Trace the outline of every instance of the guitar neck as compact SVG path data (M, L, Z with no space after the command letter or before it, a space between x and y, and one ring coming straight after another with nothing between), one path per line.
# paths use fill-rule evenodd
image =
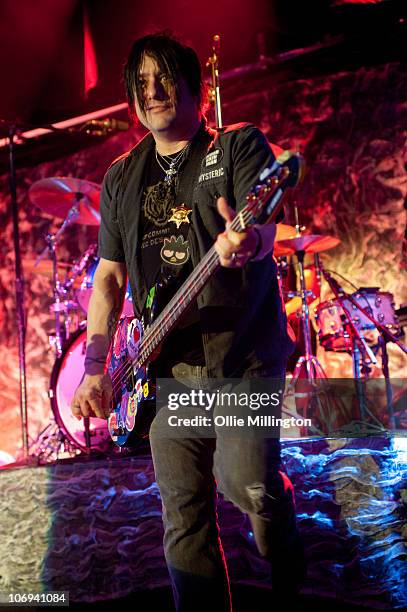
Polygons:
M141 342L137 362L142 364L147 362L152 354L168 335L175 326L186 310L201 291L212 276L220 266L219 257L213 245L179 289L157 318L148 328ZM229 227L238 232L242 231L250 224L266 221L270 222L274 220L280 208L283 192L284 194L283 183L287 183L287 177L290 173L289 169L276 163L266 172L274 174L252 190L247 197L247 204L235 217ZM278 168L279 176L275 176L275 164ZM298 158L295 164L299 165Z
M210 249L189 276L160 314L147 330L141 343L138 361L142 363L146 362L154 351L168 335L175 326L192 302L198 295L212 276L220 266L220 262L219 257L214 247ZM246 226L252 222L252 215L247 204L244 209L234 218L231 225L231 229L238 231L242 231Z

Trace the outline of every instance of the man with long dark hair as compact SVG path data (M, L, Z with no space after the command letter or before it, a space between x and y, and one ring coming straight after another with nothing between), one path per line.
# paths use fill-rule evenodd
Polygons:
M217 130L209 129L203 114L206 100L199 61L194 51L165 32L142 37L133 44L125 69L125 82L130 113L150 131L132 150L113 163L105 176L102 193L99 244L100 262L95 275L93 292L88 315L88 337L84 379L75 394L71 408L75 416L108 416L112 386L104 366L122 304L128 275L132 289L135 312L139 317L161 273L170 270L178 288L214 243L222 267L212 278L163 345L156 367L158 376L192 380L198 385L206 379L272 377L284 381L287 356L292 351L272 253L276 224L251 227L240 233L229 228L235 214L244 207L249 189L257 183L260 171L272 164L276 156L262 133L252 125L240 124ZM280 592L288 585L292 593L303 572L303 558L296 526L292 485L280 469L279 440L242 436L238 445L230 438L168 437L159 435L158 414L150 430L152 457L163 504L165 554L178 611L231 610L228 578L216 516L216 488L250 516L257 548L272 564L273 589Z

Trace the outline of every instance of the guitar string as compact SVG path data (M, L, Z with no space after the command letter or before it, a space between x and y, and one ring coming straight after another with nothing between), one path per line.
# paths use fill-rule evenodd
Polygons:
M179 291L186 292L190 292L202 283L201 276L202 271L206 268L210 268L216 261L217 254L213 246L195 269L192 278L185 282L185 287L180 289L170 301L141 341L139 348L138 361L141 357L141 354L149 351L151 345L154 345L157 338L161 340L160 336L161 334L160 328L168 325L168 321L171 321L178 310L182 310L182 306L184 299L180 300L178 296ZM232 229L238 229L240 220L244 225L252 216L249 211L243 210L239 215L240 219L236 216L237 223L231 225ZM123 370L127 367L129 372L134 367L134 363L125 362L122 368L117 369L112 378L113 383L117 382L118 377L122 377Z
M141 365L145 362L151 353L156 348L154 345L157 339L158 340L157 347L161 340L160 336L161 332L157 329L152 331L148 337L143 338L144 342L140 343L139 351L137 359ZM119 374L112 379L114 393L119 389L122 383L123 379L133 372L135 365L134 361L126 362ZM181 300L172 310L165 314L165 317L163 321L160 320L160 325L161 329L170 323L169 327L165 335L169 332L175 323L174 316L178 310L182 310L181 305L184 300ZM208 269L216 262L216 258L220 258L215 251L211 254L212 258L208 260ZM189 292L203 282L197 277L192 285L192 282L188 288ZM186 286L184 290L188 290ZM122 379L118 382L118 378ZM147 355L143 355L147 352Z
M142 365L147 360L151 353L159 344L161 340L161 329L170 322L170 326L164 335L168 333L175 324L174 317L178 310L183 310L181 306L184 300L180 300L177 296L180 291L184 292L188 290L195 289L201 283L200 274L204 268L209 268L215 263L218 256L213 246L197 267L195 268L193 278L189 280L189 286L179 290L159 316L140 343L138 355L136 360L125 361L116 371L112 377L113 391L115 394L119 387L116 383L118 379L127 378L129 374L132 374L137 361ZM231 224L231 229L240 229L239 221L242 221L243 228L253 216L252 212L248 209L248 204L234 219ZM257 201L257 205L263 205L263 200L268 201L275 194L276 188L280 185L274 185L274 190L272 194L268 193L272 188L264 186L265 191L256 197ZM120 380L119 385L123 382ZM142 355L147 352L147 355Z
M178 291L154 323L140 343L138 355L136 360L125 361L116 371L112 377L113 392L116 393L123 381L118 379L128 378L128 375L133 373L137 361L142 365L148 358L153 350L158 346L161 339L161 329L170 322L170 326L164 335L168 333L176 322L174 316L178 310L182 310L181 306L183 301L176 297L180 291L184 292L188 290L195 289L200 283L200 273L205 268L209 268L215 263L218 256L213 246L197 267L195 268L193 278L188 281L190 286ZM247 205L233 220L230 227L235 230L240 230L239 221L242 221L243 228L253 215ZM256 196L257 201L257 205L263 205L263 200L268 201L275 194L276 188L280 185L274 185L274 192L269 194L270 188L263 187L266 191ZM154 345L158 337L158 342ZM146 351L147 355L143 356Z
M175 324L174 316L178 310L184 311L181 307L183 300L177 297L180 291L185 293L187 286L179 290L147 332L146 336L140 341L139 352L136 360L125 361L116 371L112 377L113 392L115 393L119 387L115 384L118 378L123 379L122 372L126 370L125 374L126 380L129 374L134 374L134 368L138 362L142 365L148 358L162 339L160 330L170 321L170 325L164 336L168 333ZM199 285L199 274L205 267L209 268L215 263L218 256L213 246L194 271L194 277L189 282L189 291ZM263 191L259 194L254 195L252 190L252 196L256 197L257 202L257 206L261 205L263 207L265 202L269 201L276 193L282 182L286 177L280 177L280 179L274 176L273 193L269 193L272 189L269 182L262 186ZM246 222L253 218L253 214L249 209L249 202L245 207L234 219L231 224L231 229L240 230L239 221L242 221L243 229L246 225ZM283 194L281 192L279 200ZM248 215L248 219L243 218ZM148 354L143 356L143 352Z
M180 307L184 300L176 299L177 294L175 294L174 298L169 302L163 311L152 325L147 331L145 336L141 340L139 348L139 356L148 349L151 344L154 344L155 339L160 335L159 328L162 328ZM209 267L213 262L211 259L216 252L212 246L206 256L195 269L194 272L193 277L186 282L184 287L181 287L182 292L189 291L197 286L201 280L200 276L205 267ZM115 373L119 371L119 376L121 375L120 368L118 368L112 377L112 382L116 381L118 377ZM124 365L128 365L126 362Z
M145 336L142 338L139 349L139 357L143 351L148 351L151 344L154 344L155 338L160 336L160 332L158 328L164 327L168 320L172 318L177 311L184 300L180 300L178 296L180 291L184 293L196 287L196 280L199 285L201 273L205 267L213 264L215 260L211 259L216 252L212 246L211 248L195 269L192 277L185 284L185 286L180 288L167 305L157 319L147 331ZM232 229L239 229L239 220L245 225L252 216L251 212L244 209L239 214L240 219L236 218L236 223L231 224ZM124 362L123 367L117 369L112 378L112 382L117 380L118 376L121 376L122 371L126 366L133 367L128 362Z
M149 328L140 343L138 355L138 359L140 361L141 353L148 352L149 347L154 343L156 339L160 334L159 330L156 326L163 327L168 324L168 320L172 317L174 312L179 309L179 305L174 307L170 302L154 323L154 327ZM123 370L127 368L132 369L134 363L127 360L115 371L112 377L112 383L116 383L117 379L122 377ZM195 286L196 278L196 273L193 278L189 280L185 286L181 287L182 291L190 291ZM199 272L205 267L200 265ZM184 300L179 300L180 305Z
M124 381L129 379L129 377L134 375L134 361L126 361L120 374L114 381L112 385L114 396L117 392L121 388ZM155 341L157 337L161 337L159 333L154 333L153 336L148 338L148 342L140 346L140 350L136 360L142 364L145 362L152 351L149 351L150 344ZM167 314L165 318L165 325L168 326L168 319L169 321L179 307L178 305L174 310ZM210 267L217 259L212 257L208 261L208 267ZM190 286L188 290L194 289L196 286L196 282L190 282ZM176 323L176 320L172 319L172 324L170 328ZM214 251L211 256L218 255ZM200 280L197 277L194 281ZM144 358L144 356L147 351L147 354Z
M158 337L158 344L161 340L161 329L170 322L170 329L175 323L173 319L178 310L182 310L184 300L180 300L175 293L175 295L155 322L140 343L138 356L138 360L142 364L149 356L148 354L145 359L141 359L142 354L146 352L151 354L154 349L154 343ZM200 275L204 268L209 268L220 258L212 246L207 254L197 267L195 268L193 278L187 281L189 284L181 292L189 291L190 292L202 283ZM115 384L118 380L123 378L123 371L127 368L126 376L133 371L135 365L133 361L129 362L124 362L123 366L118 368L112 377L113 391L115 394L119 387ZM231 229L236 230L241 228L240 221L244 225L252 218L252 214L246 207L235 217L231 225ZM261 203L261 197L259 197L257 202ZM165 335L171 330L166 331ZM153 347L150 352L151 345Z

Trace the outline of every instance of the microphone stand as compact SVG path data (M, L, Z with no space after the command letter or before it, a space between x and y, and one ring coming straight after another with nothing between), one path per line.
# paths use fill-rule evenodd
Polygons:
M15 286L16 306L19 362L20 403L23 455L26 463L29 457L28 432L26 369L25 340L26 332L26 327L24 307L24 283L21 260L19 222L17 196L14 140L17 133L17 129L15 125L11 125L9 131L8 137L9 159L9 181L11 200L13 227L13 235L15 258Z
M222 114L220 94L219 69L220 35L214 35L213 38L212 54L208 60L206 66L211 66L211 97L214 104L215 114L215 119L216 127L220 128L223 126L222 119Z

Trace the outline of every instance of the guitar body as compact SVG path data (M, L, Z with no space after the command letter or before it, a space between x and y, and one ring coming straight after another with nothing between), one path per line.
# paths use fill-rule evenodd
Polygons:
M151 362L146 365L139 365L137 361L140 345L144 332L143 322L136 318L124 317L119 320L113 343L108 368L108 372L111 377L114 391L111 403L111 411L108 421L108 429L113 441L119 446L124 447L133 446L136 441L148 436L150 426L155 414L155 385L150 373L152 367Z

